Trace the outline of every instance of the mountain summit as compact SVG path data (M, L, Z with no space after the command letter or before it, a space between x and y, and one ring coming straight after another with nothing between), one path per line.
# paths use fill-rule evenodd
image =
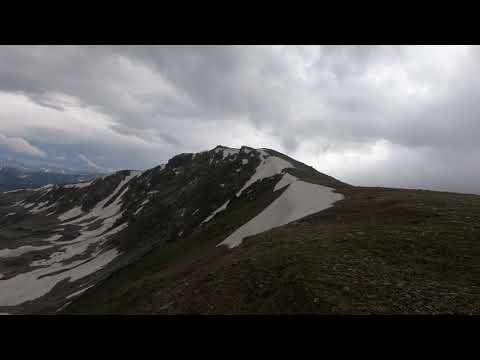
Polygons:
M227 228L217 229L226 235L217 245L225 245L231 248L240 245L245 238L291 222L326 209L344 197L331 186L343 184L273 150L244 147L236 149L220 145L209 151L177 155L164 164L143 172L125 170L93 181L67 185L50 185L39 188L4 193L2 197L3 213L1 220L3 232L10 229L19 235L5 240L0 251L0 257L4 260L0 266L0 305L10 311L16 307L26 311L58 305L93 284L98 284L105 275L139 257L148 249L212 231L219 219L235 213L235 221L230 221Z
M439 200L428 192L357 188L339 181L272 149L255 149L243 146L239 149L219 145L207 152L178 154L166 163L145 171L124 170L92 181L66 185L54 185L3 193L0 198L0 312L9 313L148 313L337 312L362 309L357 300L344 294L354 281L370 280L363 271L386 271L372 254L379 251L372 238L389 222L400 227L399 234L413 224L424 226L424 234L434 230L429 211L412 205L418 202L428 204ZM360 258L373 266L367 270L355 260ZM463 201L461 195L448 197L452 204ZM406 194L410 197L408 205L404 202ZM329 282L333 288L324 289ZM385 210L379 215L378 208Z

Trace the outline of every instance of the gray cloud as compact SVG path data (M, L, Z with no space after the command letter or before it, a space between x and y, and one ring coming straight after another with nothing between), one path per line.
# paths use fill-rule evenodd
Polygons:
M108 167L149 167L164 161L176 153L205 150L220 143L233 146L246 145L276 148L352 184L423 187L456 191L480 192L476 160L480 150L478 139L480 132L480 85L476 80L480 74L480 51L478 47L336 46L71 46L1 46L0 51L0 118L3 133L10 137L20 137L34 144L47 144L49 149L63 148Z
M78 158L85 162L88 166L94 168L95 170L99 170L101 171L105 169L100 166L99 166L95 163L89 159L84 155L80 153L79 155L78 153Z
M0 147L13 152L27 155L37 157L46 157L46 153L42 150L34 146L24 139L17 137L8 137L0 134Z

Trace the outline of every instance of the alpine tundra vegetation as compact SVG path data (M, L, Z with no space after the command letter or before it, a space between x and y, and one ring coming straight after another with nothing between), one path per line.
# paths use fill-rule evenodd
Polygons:
M0 195L0 312L10 314L395 314L480 313L480 196L432 191L351 186L272 149L231 148L220 145L209 151L179 154L163 164L145 171L125 170L84 182L7 191Z

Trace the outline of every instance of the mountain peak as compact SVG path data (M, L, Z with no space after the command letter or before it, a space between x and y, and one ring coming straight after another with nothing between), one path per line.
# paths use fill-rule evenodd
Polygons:
M3 249L8 257L24 256L28 260L35 251L35 262L24 261L23 268L18 268L19 274L32 272L30 276L16 275L16 268L10 272L7 279L0 282L0 312L2 306L16 306L32 300L27 309L44 306L43 290L34 284L47 277L39 277L59 269L66 270L50 279L52 286L65 279L76 284L52 289L57 296L53 306L62 305L70 290L87 287L97 282L120 265L142 256L149 248L194 237L207 238L215 234L212 246L226 245L230 248L240 245L244 238L291 222L329 207L343 197L330 186L340 184L329 181L313 169L278 152L244 146L237 149L218 144L214 149L194 154L190 153L179 154L171 158L167 163L142 172L125 170L98 178L94 181L4 194L0 201L10 205L4 209L6 216L0 215L0 220L5 229L15 232L31 223L42 224L46 237L39 240L36 232L31 235L32 241L24 244L21 250ZM71 266L73 260L82 265L81 272ZM28 288L31 292L19 291Z
M271 311L275 313L342 311L363 312L419 310L411 299L398 294L423 294L419 299L431 298L431 282L424 278L407 285L404 281L414 268L437 279L440 293L448 286L458 289L457 276L444 276L430 261L419 262L418 257L422 252L437 265L438 259L432 259L432 247L443 262L452 264L452 249L460 249L456 270L463 284L477 285L471 271L479 261L474 257L477 236L461 222L449 221L446 228L438 227L440 216L475 220L478 216L479 197L399 189L354 187L343 183L275 150L243 146L239 149L218 145L213 150L175 155L167 163L142 172L125 170L90 181L0 193L0 313L20 314L69 312L74 313L116 312L121 313L226 313ZM465 291L460 300L448 299L451 308L465 310L465 304L473 304L470 309L478 312L478 295ZM429 311L446 309L443 296L438 296ZM452 242L439 240L437 234L442 231L451 235ZM462 247L451 246L462 239ZM420 229L417 239L411 235ZM438 209L439 202L447 209ZM463 247L470 240L471 247Z

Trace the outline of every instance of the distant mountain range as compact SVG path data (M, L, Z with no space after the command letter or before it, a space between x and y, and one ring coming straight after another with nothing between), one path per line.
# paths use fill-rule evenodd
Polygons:
M99 165L83 154L79 153L67 153L61 152L60 155L56 155L51 148L48 156L44 158L27 156L21 154L17 154L7 151L0 152L0 167L10 167L28 171L32 171L51 172L63 174L105 174L114 172L114 169L103 167Z
M103 174L85 173L72 173L67 170L58 168L48 168L44 167L37 169L28 166L13 160L4 160L0 162L0 191L6 191L25 188L34 188L43 186L49 184L65 184L91 180Z

